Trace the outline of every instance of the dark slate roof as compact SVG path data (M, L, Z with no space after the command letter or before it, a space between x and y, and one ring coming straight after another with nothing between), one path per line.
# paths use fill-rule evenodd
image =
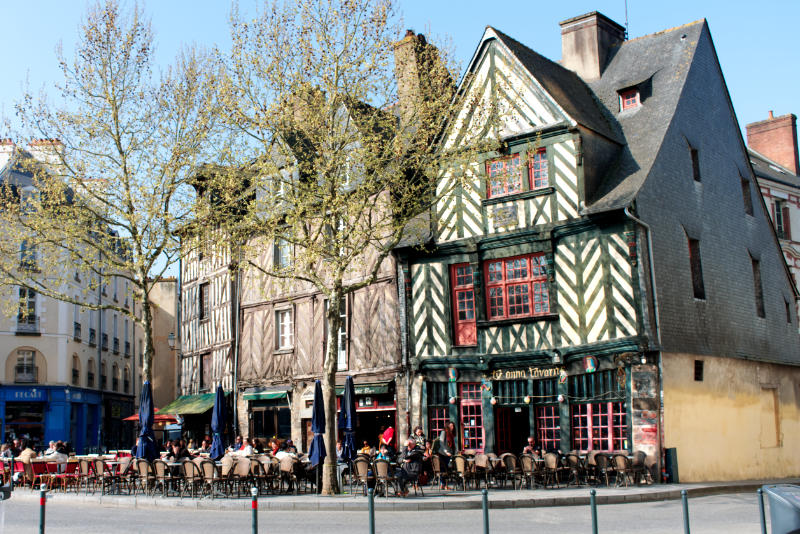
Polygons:
M748 148L751 165L755 174L758 179L764 179L779 183L791 187L800 188L800 176L795 175L788 170L753 149Z
M700 20L692 23L624 42L620 44L605 69L601 78L589 84L594 93L604 104L608 112L614 115L625 137L626 146L604 179L595 198L586 200L588 207L584 210L587 214L620 209L627 206L633 201L649 174L668 128L671 123L701 36L706 29L706 21ZM642 105L636 109L623 112L619 111L618 91L638 84L642 97Z
M493 27L490 27L503 43L529 72L555 100L566 113L579 124L617 142L621 142L622 138L618 129L613 126L585 82L575 73L535 52L526 46Z

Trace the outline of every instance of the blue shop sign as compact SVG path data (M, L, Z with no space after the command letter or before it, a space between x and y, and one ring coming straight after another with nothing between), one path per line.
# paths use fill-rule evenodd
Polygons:
M15 388L13 389L6 389L5 394L5 398L7 402L22 401L47 401L47 390L44 388Z

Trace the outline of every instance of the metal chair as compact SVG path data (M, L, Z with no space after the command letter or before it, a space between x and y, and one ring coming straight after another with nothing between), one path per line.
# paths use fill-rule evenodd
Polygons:
M544 453L544 488L548 487L549 483L554 484L557 488L560 487L559 482L559 476L562 470L561 469L558 455L554 453Z
M569 472L569 478L567 481L567 486L572 484L577 485L583 485L586 481L586 469L577 453L570 453L566 455L566 462L567 466L566 468Z
M155 488L161 485L162 496L167 496L171 487L173 486L173 478L168 465L166 462L160 459L153 460L152 466L154 473L154 480L153 493L155 493Z
M181 467L183 474L183 484L180 497L183 498L186 492L190 491L190 496L195 497L199 486L202 496L202 492L205 488L204 477L197 463L188 460L181 463Z
M291 488L295 496L298 492L298 487L299 483L295 469L295 458L289 456L285 456L279 460L280 478L281 482L280 487L281 492L283 492L283 485L285 481L290 489Z
M251 482L251 459L242 457L236 460L232 473L232 481L236 488L238 498L241 494L241 492L243 485L246 492L247 492Z
M598 454L594 456L595 466L595 480L598 485L602 479L607 487L609 483L608 477L611 470L610 461L608 456L599 452Z
M140 489L143 494L150 494L155 486L155 476L152 464L147 460L143 458L139 458L135 461L137 472L137 476L134 488L134 495L136 494L137 488Z

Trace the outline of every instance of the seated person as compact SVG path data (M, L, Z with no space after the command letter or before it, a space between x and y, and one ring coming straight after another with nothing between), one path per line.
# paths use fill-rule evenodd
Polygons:
M299 452L293 443L292 439L287 439L285 443L287 452L291 453L296 455Z
M48 456L55 453L56 451L56 442L54 441L50 441L49 444L48 448L44 451L44 456Z
M253 447L250 443L249 438L243 438L242 447L238 450L234 451L233 454L241 456L249 456L253 455L254 451Z
M195 452L202 453L209 453L211 448L211 443L208 439L204 439L201 443L201 444L200 448Z
M399 494L405 497L408 493L406 486L409 481L417 481L422 470L423 451L416 443L415 438L409 438L406 443L406 447L402 452L399 459L400 466L396 473L396 477L400 483L400 489Z
M280 448L280 444L279 440L275 439L271 439L273 440L270 440L269 445L270 453L274 456L279 452Z
M193 458L190 452L185 448L181 444L180 440L174 440L171 445L171 449L170 453L166 456L166 460L174 462L178 462L186 458L191 459Z
M390 452L386 444L382 445L379 452L374 459L379 460L384 460L391 461L392 459Z
M529 436L527 439L527 445L522 449L522 454L528 454L532 455L537 458L541 456L541 447L536 444L534 436Z
M363 445L361 449L358 450L359 454L371 455L372 453L372 449L368 443L368 441L364 440Z

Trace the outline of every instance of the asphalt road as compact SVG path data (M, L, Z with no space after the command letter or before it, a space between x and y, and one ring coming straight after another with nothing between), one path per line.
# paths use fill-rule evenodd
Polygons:
M183 510L179 508L141 510L59 502L56 497L47 504L46 532L50 534L65 533L176 533L209 532L249 533L251 525L250 511ZM735 534L741 533L756 534L760 533L757 497L749 493L696 498L689 501L692 534L714 533ZM588 506L558 507L490 510L490 532L495 533L591 533L591 520ZM681 533L683 528L680 500L599 506L598 519L600 533ZM369 533L367 512L262 512L259 516L259 533L339 533L354 534ZM376 533L391 533L428 532L465 534L482 532L482 510L411 512L376 512ZM32 533L38 530L38 503L30 500L12 500L3 503L4 528L1 532Z

